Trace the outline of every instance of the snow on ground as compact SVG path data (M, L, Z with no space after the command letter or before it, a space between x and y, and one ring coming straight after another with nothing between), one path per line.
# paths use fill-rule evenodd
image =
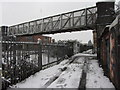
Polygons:
M43 88L46 84L47 82L51 80L52 77L56 76L56 75L60 70L60 68L66 67L67 69L59 74L60 76L54 81L47 86L47 88L78 88L79 85L82 72L85 59L89 57L85 57L88 56L93 57L97 55L93 54L87 54L79 53L75 55L71 58L76 60L74 61L70 64L68 64L69 60L67 59L63 61L59 64L52 67L48 68L44 70L42 70L34 75L31 76L22 82L15 85L12 87L21 88ZM89 60L88 58L89 65L88 63L88 68L86 82L86 88L114 88L113 84L112 84L106 76L104 76L102 68L99 67L97 60Z
M87 82L86 80L87 84L86 82L86 88L114 88L113 84L111 83L109 79L105 76L104 75L103 69L99 67L98 62L97 60L90 60L89 63L87 75Z
M94 50L90 49L86 51L83 51L83 53L93 54L92 53L93 51Z
M96 54L89 54L81 53L77 53L79 54L75 54L73 57L79 56L80 57L96 57L98 55Z
M39 71L39 72L34 75L31 76L25 80L13 86L14 89L14 87L19 88L41 88L48 80L49 82L49 79L55 75L58 69L62 66L67 65L65 64L69 61L67 60L62 61L60 64L59 64L52 67L48 68L44 70Z
M80 80L80 79L82 72L82 68L84 63L84 59L83 58L79 58L74 61L74 62L67 66L67 70L66 70L63 72L62 73L59 77L59 78L54 81L50 86L47 87L50 88L78 88Z
M49 86L46 88L78 88L81 75L82 71L82 69L84 62L84 58L82 57L77 59L71 64L66 63L69 61L67 60L62 61L59 65L56 65L47 69L43 70L39 72L34 75L33 75L27 79L22 82L15 85L12 87L21 88L42 88L45 84L45 83L49 81L51 77L54 77L57 73L59 69L60 68L67 67L67 70L63 71L61 75L60 75L58 79L57 79Z

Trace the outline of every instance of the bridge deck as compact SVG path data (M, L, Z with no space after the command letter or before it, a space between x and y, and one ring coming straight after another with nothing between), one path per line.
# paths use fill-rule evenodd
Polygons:
M19 24L18 25L10 26L9 29L8 35L13 35L13 34L18 36L19 35L23 35L40 34L49 34L65 32L78 31L92 29L94 29L94 27L96 20L97 15L96 12L97 11L96 6L92 7L83 9L70 12L64 13L58 15L52 16L45 18L32 21Z

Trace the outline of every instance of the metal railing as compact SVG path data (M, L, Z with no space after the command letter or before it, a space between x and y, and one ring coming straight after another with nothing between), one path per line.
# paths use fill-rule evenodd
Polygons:
M9 85L15 84L23 80L33 74L37 72L42 69L44 69L53 65L57 64L63 60L64 60L65 56L70 56L70 51L72 56L72 47L71 49L68 45L62 44L44 44L33 42L26 42L8 41L2 41L2 72L3 86L2 88L4 89Z
M94 27L96 20L97 15L96 11L97 11L96 7L89 7L91 8L87 8L83 9L70 12L57 15L48 17L45 18L32 21L23 23L16 25L10 26L9 29L8 35L12 35L12 34L16 35L20 35L37 34L43 34L48 33L46 34L52 33L65 32L70 31L79 30L94 29Z
M40 56L39 51L40 51L39 44L30 42L32 43L26 42L27 43L21 42L17 42L3 41L2 44L2 77L4 77L3 81L4 79L5 81L3 82L6 82L10 84L14 84L23 80L33 74L40 70L40 66L38 62L41 62L39 61L38 61ZM5 85L3 85L3 88L7 86Z

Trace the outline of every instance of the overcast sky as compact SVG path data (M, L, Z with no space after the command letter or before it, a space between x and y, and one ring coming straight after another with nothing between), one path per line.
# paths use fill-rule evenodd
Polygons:
M79 9L88 7L95 6L96 2L101 0L78 0L80 1L76 0L67 0L65 3L65 0L51 0L45 1L47 0L42 1L32 0L27 0L26 2L22 0L18 0L18 2L17 2L14 0L11 1L13 2L9 2L12 0L7 1L9 0L5 0L0 3L0 9L1 13L0 18L0 24L3 25L13 25L21 23L27 21L29 21L42 18L48 16L50 16L58 14L65 12L67 12L75 10L79 10ZM88 32L83 31L85 32L78 32L66 33L50 35L48 36L52 36L52 37L57 40L61 39L64 40L64 39L66 40L71 39L75 40L76 39L83 42L88 42L88 40L92 40L93 36L92 38L92 31L86 31ZM38 2L35 2L36 1Z

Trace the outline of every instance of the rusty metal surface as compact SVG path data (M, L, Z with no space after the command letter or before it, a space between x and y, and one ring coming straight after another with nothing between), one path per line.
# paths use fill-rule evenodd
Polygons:
M120 51L119 53L120 49L119 47L120 41L119 43L120 35L119 28L120 30L119 24L119 20L114 20L118 22L114 22L117 23L113 25L113 22L111 26L110 24L109 27L105 28L104 31L101 36L100 43L101 41L100 46L100 52L99 50L101 57L100 55L100 60L104 70L106 74L110 79L112 81L116 88L119 88L120 86L120 76L119 78L120 74L119 72L120 70L119 68L120 64L120 59L119 61ZM105 40L109 40L110 42L109 41L110 50L107 50L108 46L106 44L107 41ZM109 55L108 57L106 53L109 53ZM107 62L107 57L109 60L109 62ZM109 68L107 67L108 65L109 67ZM117 18L119 19L118 16Z

